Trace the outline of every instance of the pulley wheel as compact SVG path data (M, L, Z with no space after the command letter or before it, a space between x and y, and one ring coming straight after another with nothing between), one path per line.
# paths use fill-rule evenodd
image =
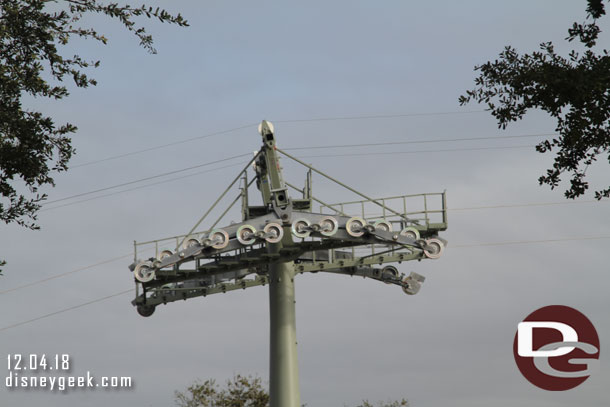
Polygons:
M365 232L364 228L367 224L366 220L361 217L351 217L346 223L346 230L349 235L353 237L359 237L363 236Z
M191 247L193 247L199 245L200 243L197 239L193 238L188 238L190 239L185 240L183 244L182 245L182 249L185 250Z
M317 223L319 224L321 229L320 232L323 236L333 236L337 231L339 226L337 221L334 217L330 216L327 216L323 218Z
M311 231L307 230L306 230L310 225L310 224L309 220L302 218L294 221L291 227L291 231L294 236L300 238L305 238L309 237Z
M162 250L157 256L157 258L160 262L161 261L164 259L173 255L173 253L171 250L165 249L166 250Z
M391 223L385 220L378 220L373 223L373 224L375 228L383 231L391 232L392 230L392 228Z
M150 317L154 312L156 307L153 305L138 305L137 307L137 311L140 316L146 317Z
M253 244L256 240L255 233L256 235L256 230L254 226L248 224L240 226L237 230L236 237L239 242L244 245L249 245Z
M433 238L425 240L426 246L424 250L425 255L429 258L434 259L440 258L444 250L444 245L442 241L436 238Z
M394 266L389 265L384 267L381 271L381 276L382 280L394 280L398 279L399 275L399 273L398 269ZM387 281L383 281L387 283L385 284L389 284L391 283Z
M283 230L282 226L278 223L273 222L266 225L263 230L265 234L269 234L273 235L270 237L266 237L265 240L269 243L278 243L282 240L283 236Z
M135 266L134 272L134 276L139 282L146 283L152 281L155 277L155 272L151 262L143 262Z
M229 237L226 231L221 229L217 229L210 232L208 237L213 243L211 247L215 249L224 249L229 243Z
M412 227L405 227L400 233L401 236L405 236L414 239L412 240L416 240L420 239L420 234L418 230L416 228Z

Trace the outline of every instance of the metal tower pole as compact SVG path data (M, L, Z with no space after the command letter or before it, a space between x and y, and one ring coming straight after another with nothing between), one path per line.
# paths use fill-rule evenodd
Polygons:
M269 264L270 344L270 407L300 407L300 398L297 351L294 278L294 261L277 261ZM271 123L262 121L259 131L263 139L264 165L257 174L264 204L282 219L289 219L292 204L287 192L287 188L283 180L281 168L277 154L273 127ZM292 244L290 226L284 226L284 239L277 243L267 245L269 254L281 258L279 253L283 246Z
M394 266L376 267L386 263L439 258L448 242L437 235L447 229L445 193L394 196L376 201L277 148L272 124L264 120L258 128L264 144L248 164L187 234L148 242L134 243L134 261L129 267L136 281L136 298L132 301L141 316L150 317L159 304L269 284L270 344L270 407L301 407L297 351L294 277L299 273L321 271L363 277L400 286L406 294L417 294L425 277L413 272L407 277ZM366 199L330 205L314 197L311 191L311 176L314 171ZM284 181L278 152L309 168L304 190ZM242 191L207 231L192 234L242 176L244 181ZM242 222L214 229L241 197L242 201ZM407 198L422 198L423 208L414 220L407 218ZM248 188L255 181L261 193L262 205L249 206ZM146 245L155 250L155 257L139 260L137 254L139 245ZM338 213L332 216L312 211L313 200ZM383 209L382 218L377 214L365 215L365 204L374 203ZM361 216L348 216L344 206L356 204L362 209ZM428 208L429 196L441 196L441 210ZM174 251L157 247L175 239L179 243ZM288 185L302 193L302 198L292 199L288 193ZM386 205L386 201L398 200L402 205L402 212ZM256 177L248 182L247 169L252 163ZM371 254L357 252L356 247L369 248ZM195 267L180 268L190 261ZM392 230L397 223L400 230Z
M293 262L278 262L270 265L269 276L270 330L270 407L300 407L300 398L298 364L296 332L295 297Z

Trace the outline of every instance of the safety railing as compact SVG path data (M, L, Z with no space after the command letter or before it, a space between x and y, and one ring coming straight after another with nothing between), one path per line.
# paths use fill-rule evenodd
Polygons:
M371 200L362 200L320 205L320 210L324 213L337 213L342 212L354 216L360 216L371 223L382 220L394 223L403 227L412 226L418 229L439 231L447 228L446 192L408 195L395 196Z

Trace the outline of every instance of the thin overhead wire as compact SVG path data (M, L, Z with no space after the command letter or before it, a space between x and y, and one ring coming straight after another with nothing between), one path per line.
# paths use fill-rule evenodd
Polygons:
M448 208L447 211L467 211L471 210L492 209L514 208L523 207L537 207L552 206L569 205L589 203L610 203L610 200L577 200L569 201L565 201L557 202L535 203L514 204L502 205L481 206L473 207L466 207Z
M45 208L40 211L55 209L109 196L131 191L178 180L185 178L239 165L244 165L241 163L230 165L191 174L158 182L95 197L49 208ZM461 211L481 209L506 208L530 206L541 206L560 205L578 203L589 203L600 202L591 200L592 201L575 201L547 203L534 203L507 205L484 206L459 208L448 208L449 211ZM13 288L8 290L0 291L1 294L38 284L50 280L94 267L96 265L92 265L69 272L60 274L55 276L18 287ZM431 150L401 152L379 153L368 153L365 155L383 154L403 154L423 152L460 151L473 150L473 148L465 149ZM228 158L187 168L179 171L183 171L231 159L250 155L252 153L248 153ZM530 146L510 146L506 147L494 147L497 148L515 148L532 147ZM111 259L98 264L102 264L115 260ZM95 191L77 195L80 196L95 192ZM156 176L168 175L170 173L165 173ZM489 149L487 148L474 148L475 150L480 149ZM365 154L348 154L351 155L363 155ZM154 177L148 177L144 179L149 179ZM131 183L137 182L133 180ZM174 173L175 171L169 172Z
M384 119L406 117L432 116L458 115L487 112L485 110L476 110L472 111L455 111L433 112L375 115L361 115L338 117L328 117L304 119L294 119L273 121L277 123L294 123L305 122L328 121L353 120L374 119ZM259 122L210 133L204 135L192 137L139 150L135 150L130 152L107 157L78 164L72 165L71 168L75 168L87 166L143 153L157 150L198 140L229 133L248 128L257 126Z
M122 295L135 291L132 289L128 290L122 291L117 293L106 296L90 301L66 308L30 319L13 324L0 328L0 332L27 324L69 311L87 306L96 303L100 302Z
M496 205L465 207L455 207L457 208L450 207L445 210L450 213L457 212L465 212L473 210L498 209L518 208L529 207L538 207L559 206L564 205L587 204L610 204L610 200L580 200L568 201L554 202L528 203L516 204ZM378 213L371 213L370 216L381 216L384 214L380 212ZM328 205L321 204L328 208L330 206Z
M318 169L315 168L293 156L280 149L276 148L278 152L304 166L310 170L315 172L320 175L330 180L348 190L362 197L380 207L393 213L406 220L407 218L405 215L396 211L391 208L385 206L385 204L379 202L378 200L371 198L365 194L355 189L327 174Z
M519 146L478 147L446 149L422 150L379 152L353 153L331 154L322 154L297 156L297 158L319 158L369 156L392 155L430 153L456 152L465 151L475 151L498 150L513 149L532 148L536 145L521 145ZM161 174L103 188L78 194L52 201L45 202L43 206L58 202L92 194L144 181L169 175L174 173L186 171L195 168L220 162L227 160L242 157L249 156L253 153L246 153L241 155L196 166ZM91 198L74 202L68 204L55 206L51 208L43 208L41 211L54 209L72 205L122 193L144 188L148 186L157 185L186 178L201 173L198 173L171 179L136 187ZM217 168L226 168L231 166Z
M251 156L251 152L242 154L217 160L197 165L163 173L139 179L102 188L78 194L46 202L42 205L46 205L63 201L100 192L106 191L108 190L130 185L141 182L166 176L178 173L219 163L242 157Z
M504 205L494 205L486 206L466 207L448 208L447 212L458 211L468 211L473 210L496 209L513 208L526 207L540 207L592 203L610 203L610 201L586 200L582 200L580 201L551 202L543 203L528 203ZM63 277L83 271L108 263L116 261L125 258L129 257L133 254L130 254L106 260L70 271L62 273L43 279L12 288L0 291L0 295L11 292L16 291L49 281L58 278ZM292 185L288 184L291 187L302 192L302 190ZM240 164L236 164L231 166L242 165Z
M203 139L218 135L226 134L258 125L256 123L252 123L246 125L210 133L203 135L180 140L173 142L151 147L144 149L121 154L87 162L82 163L80 164L72 165L71 168L76 168L90 165L126 157L156 150L189 142Z
M352 153L336 154L322 154L299 156L299 158L319 158L348 157L365 156L388 155L414 154L429 153L455 152L462 151L473 151L496 150L514 149L531 148L536 146L534 145L521 145L519 146L509 146L487 147L458 148L450 149L421 150L403 151L379 152Z
M335 148L362 147L390 145L428 143L462 141L471 141L489 139L500 139L551 136L555 134L538 134L469 138L429 140L418 140L399 142L372 143L285 148L288 150L297 150ZM479 113L487 110L471 111L438 112L385 115L370 115L305 119L276 120L275 123L289 123L346 120L383 119L403 117L432 116ZM247 125L148 148L75 165L71 168L76 168L147 152L235 131L255 126L257 122ZM241 157L249 156L251 152L236 156L136 180L47 202L43 205L50 204L145 181ZM368 153L318 155L313 157L335 157L371 155L403 154L487 150L525 148L535 147L529 144L528 146L507 146L433 150ZM593 236L589 237L519 241L458 245L452 245L453 248L463 248L487 246L500 246L526 244L608 239L610 236ZM3 331L116 297L134 291L130 289L99 298L24 321L0 328ZM1 291L0 294L16 291L62 277L70 275L131 256L130 254L107 260L20 286ZM555 203L535 203L511 205L503 205L462 208L453 208L449 210L470 210L504 208L527 206L565 205L564 201ZM184 178L180 177L117 192L76 202L77 203L146 187ZM567 203L586 203L598 201L579 201ZM199 173L187 175L187 178Z
M2 290L0 291L0 295L30 287L55 279L63 277L87 270L94 268L101 265L107 264L113 262L133 256L133 252L132 253L105 260L83 267L62 273L56 274L49 277L19 286L8 289Z
M602 236L579 237L573 238L545 239L539 240L528 240L485 243L457 245L452 245L451 248L466 248L492 246L506 246L524 244L553 243L559 242L582 241L600 240L605 239L610 239L610 235L604 235ZM110 299L134 291L130 289L106 296L73 306L27 320L23 321L0 328L0 332L4 331L27 324L69 311L87 306L92 304Z
M274 120L271 122L278 123L298 123L305 122L328 121L358 120L373 119L383 119L407 117L437 116L470 114L487 112L487 110L473 110L469 111L454 111L432 112L413 113L395 114L364 115L345 116L335 117L325 117L305 119Z
M249 162L245 166L234 179L225 190L217 199L212 205L200 218L185 236L180 243L176 247L176 251L184 242L195 230L201 223L211 212L215 207L229 191L234 184L240 179L250 166L259 156L260 152L257 152Z
M371 143L366 143L354 144L356 143L333 145L311 146L294 147L284 148L284 150L304 150L319 149L342 148L365 147L372 147L394 145L417 144L449 142L472 141L521 138L544 137L556 135L556 133L539 133L537 134L509 135L499 136L474 137L460 138L429 139L402 141Z
M55 206L48 208L42 208L40 212L52 210L68 206L70 206L90 201L116 195L149 187L153 186L181 180L191 177L204 174L209 173L223 169L239 166L241 166L245 163L240 162L239 163L223 166L182 176L156 182L123 190L105 194L85 199L67 203L60 205Z
M512 241L500 242L482 243L472 244L452 245L452 248L468 248L475 247L498 246L503 246L524 244L541 243L563 242L574 241L582 241L593 240L610 239L610 234L605 236L594 236L590 237L570 238L549 239L537 240L528 240Z

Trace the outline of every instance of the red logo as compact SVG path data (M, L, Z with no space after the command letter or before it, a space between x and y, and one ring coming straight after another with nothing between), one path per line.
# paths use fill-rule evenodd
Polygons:
M572 389L585 381L598 365L600 352L600 345L598 336L594 326L585 315L570 307L559 305L551 305L537 310L526 317L523 322L519 323L517 332L514 339L513 350L516 363L520 371L526 379L539 388L552 391L560 391Z

